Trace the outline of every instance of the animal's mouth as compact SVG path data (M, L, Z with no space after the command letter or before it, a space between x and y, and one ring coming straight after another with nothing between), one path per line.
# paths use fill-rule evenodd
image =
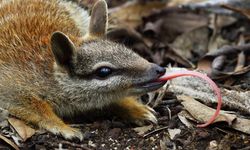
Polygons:
M162 81L150 80L152 81L143 82L138 84L137 83L135 87L138 89L140 89L144 91L145 92L149 92L154 91L162 87L166 82L167 81Z

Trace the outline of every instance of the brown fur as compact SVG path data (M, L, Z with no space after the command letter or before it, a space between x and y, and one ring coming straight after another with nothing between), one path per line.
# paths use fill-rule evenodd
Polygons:
M84 10L72 3L60 0L1 0L0 3L0 72L0 107L6 109L13 115L19 118L51 132L55 134L60 134L69 139L76 137L82 139L82 134L77 130L66 125L59 117L67 116L72 117L87 110L95 108L99 109L109 105L113 105L117 108L115 113L124 118L138 123L146 121L157 122L152 109L137 102L136 97L151 90L134 86L140 83L147 81L155 80L159 75L159 66L150 63L122 45L105 40L105 36L107 29L107 7L105 1L101 0L96 3L93 10L94 12L90 22ZM92 67L104 65L117 68L117 74L102 80L96 78L96 68ZM89 26L83 23L84 20ZM51 34L56 31L60 31L53 34Z
M77 39L81 36L80 32L73 21L68 16L68 12L63 9L58 8L58 1L52 0L49 2L45 0L13 0L15 1L6 5L0 8L0 18L4 21L0 29L0 60L7 62L24 63L32 61L38 65L36 66L43 67L44 62L46 57L46 67L48 71L51 71L53 67L54 58L49 48L50 38L52 33L59 30L66 34L76 43Z

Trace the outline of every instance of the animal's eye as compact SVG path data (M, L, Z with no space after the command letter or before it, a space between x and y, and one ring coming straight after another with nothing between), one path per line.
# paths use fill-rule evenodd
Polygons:
M96 76L100 78L105 78L111 74L112 74L112 69L108 67L102 67L96 70Z

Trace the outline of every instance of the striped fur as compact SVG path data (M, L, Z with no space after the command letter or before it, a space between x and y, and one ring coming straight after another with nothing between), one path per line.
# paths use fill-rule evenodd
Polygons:
M142 121L147 120L157 122L150 108L136 102L136 98L131 98L131 96L138 96L144 92L135 94L133 90L132 84L147 81L154 77L151 72L154 65L142 58L129 49L122 45L105 40L102 36L106 31L107 17L106 19L107 7L105 1L101 0L96 4L94 11L104 11L95 13L96 20L91 21L86 11L78 6L74 3L62 0L0 0L0 107L8 110L13 115L21 119L45 129L55 134L60 134L69 139L76 137L82 139L81 132L66 125L59 117L67 116L72 117L87 110L96 108L100 109L113 103L124 110L126 114L121 116L129 116L130 120ZM51 34L56 31L60 31L67 35L74 45L76 50L72 59L72 69L74 73L71 74L62 67L55 63L55 59L50 46ZM98 80L94 78L81 78L94 71L94 67L99 66L104 64L124 70L121 75L118 75L106 80ZM100 24L104 26L99 28ZM73 75L78 74L78 77Z

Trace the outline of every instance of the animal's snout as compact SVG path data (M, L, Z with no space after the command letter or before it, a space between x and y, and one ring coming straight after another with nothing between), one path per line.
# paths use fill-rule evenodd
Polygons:
M162 67L157 65L156 73L160 76L164 75L166 71L166 69Z
M158 77L159 77L165 74L166 70L166 69L158 65L154 64L152 64L152 68L151 69L153 70L151 70L153 74L154 74Z

